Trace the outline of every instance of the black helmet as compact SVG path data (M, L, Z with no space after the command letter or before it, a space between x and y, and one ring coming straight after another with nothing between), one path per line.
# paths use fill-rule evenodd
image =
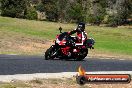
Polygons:
M85 28L85 23L81 22L78 24L77 30L83 32Z

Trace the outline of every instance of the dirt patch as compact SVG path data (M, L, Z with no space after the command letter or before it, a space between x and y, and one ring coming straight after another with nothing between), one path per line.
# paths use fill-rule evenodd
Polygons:
M45 50L49 48L53 43L52 42L48 40L35 37L27 37L26 35L26 37L22 35L23 36L18 35L10 36L9 38L9 34L7 37L6 35L8 34L4 35L3 36L0 40L0 53L3 54L19 54L34 55L39 55L44 54L42 53L46 51Z
M34 88L54 88L52 87L57 88L132 88L132 82L127 84L120 84L122 83L118 84L120 83L112 84L98 83L97 85L97 83L81 85L77 84L75 78L71 78L67 79L63 78L65 79L45 79L41 80L37 81L39 80L31 81L28 83Z
M49 48L51 45L51 43L47 41L47 42L43 44L44 43L33 42L27 43L23 45L19 45L18 47L21 51L29 53L36 53L34 52L38 53L36 52L41 53L42 51L46 52L44 51Z
M94 49L95 50L90 50L89 53L88 57L92 58L96 58L107 59L132 59L132 56L130 55L119 54L115 53L115 54L111 52L107 52L101 51Z
M19 88L24 88L26 87L20 87L23 85L25 85L25 84L29 86L27 87L26 88L132 88L132 82L130 83L125 84L117 83L113 84L97 83L89 84L81 85L77 84L75 78L64 78L62 79L37 79L30 81L22 82L21 80L22 85L20 84L19 85ZM18 86L15 86L16 83L18 84L16 81L11 83L11 84L14 84L12 85L16 87L13 88L17 88Z

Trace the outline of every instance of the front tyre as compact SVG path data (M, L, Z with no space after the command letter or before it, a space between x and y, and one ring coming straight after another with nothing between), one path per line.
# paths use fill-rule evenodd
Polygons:
M45 55L45 60L54 59L55 57L55 55L53 55L55 52L55 46L52 45L49 49L46 50Z

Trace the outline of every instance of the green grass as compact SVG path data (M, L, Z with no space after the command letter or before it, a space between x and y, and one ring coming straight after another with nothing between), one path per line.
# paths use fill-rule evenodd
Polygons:
M60 26L64 28L63 32L64 31L68 31L73 29L77 26L74 24L64 24L51 22L41 21L26 20L14 18L0 17L0 37L3 39L0 39L1 42L6 39L6 41L10 40L12 37L12 39L19 36L24 36L26 39L27 37L41 39L41 40L46 39L51 39L49 40L55 39L55 36L59 33L58 29ZM114 54L131 55L132 55L132 29L122 28L117 28L105 27L91 26L87 26L86 29L87 32L89 37L93 37L94 38L96 42L95 45L95 49L98 51L109 52ZM15 40L18 41L20 40Z
M59 33L58 28L60 25L65 26L63 27L67 26L65 24L61 24L52 22L33 21L23 20L8 18L4 17L5 18L1 17L0 18L0 30L5 30L9 32L14 32L24 34L31 36L41 37L46 38L52 39L56 37L54 36Z
M96 42L96 43L95 47L100 50L113 52L114 53L118 53L132 55L132 29L127 29L123 28L125 29L119 28L115 28L99 27L93 27L90 29L89 27L89 34L90 34L95 38Z

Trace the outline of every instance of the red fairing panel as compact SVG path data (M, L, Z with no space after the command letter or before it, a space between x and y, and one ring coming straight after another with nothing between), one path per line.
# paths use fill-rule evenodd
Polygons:
M61 40L63 41L60 41L59 45L65 45L66 41L65 40Z
M64 47L66 48L61 48L63 54L68 55L68 54L70 47Z

